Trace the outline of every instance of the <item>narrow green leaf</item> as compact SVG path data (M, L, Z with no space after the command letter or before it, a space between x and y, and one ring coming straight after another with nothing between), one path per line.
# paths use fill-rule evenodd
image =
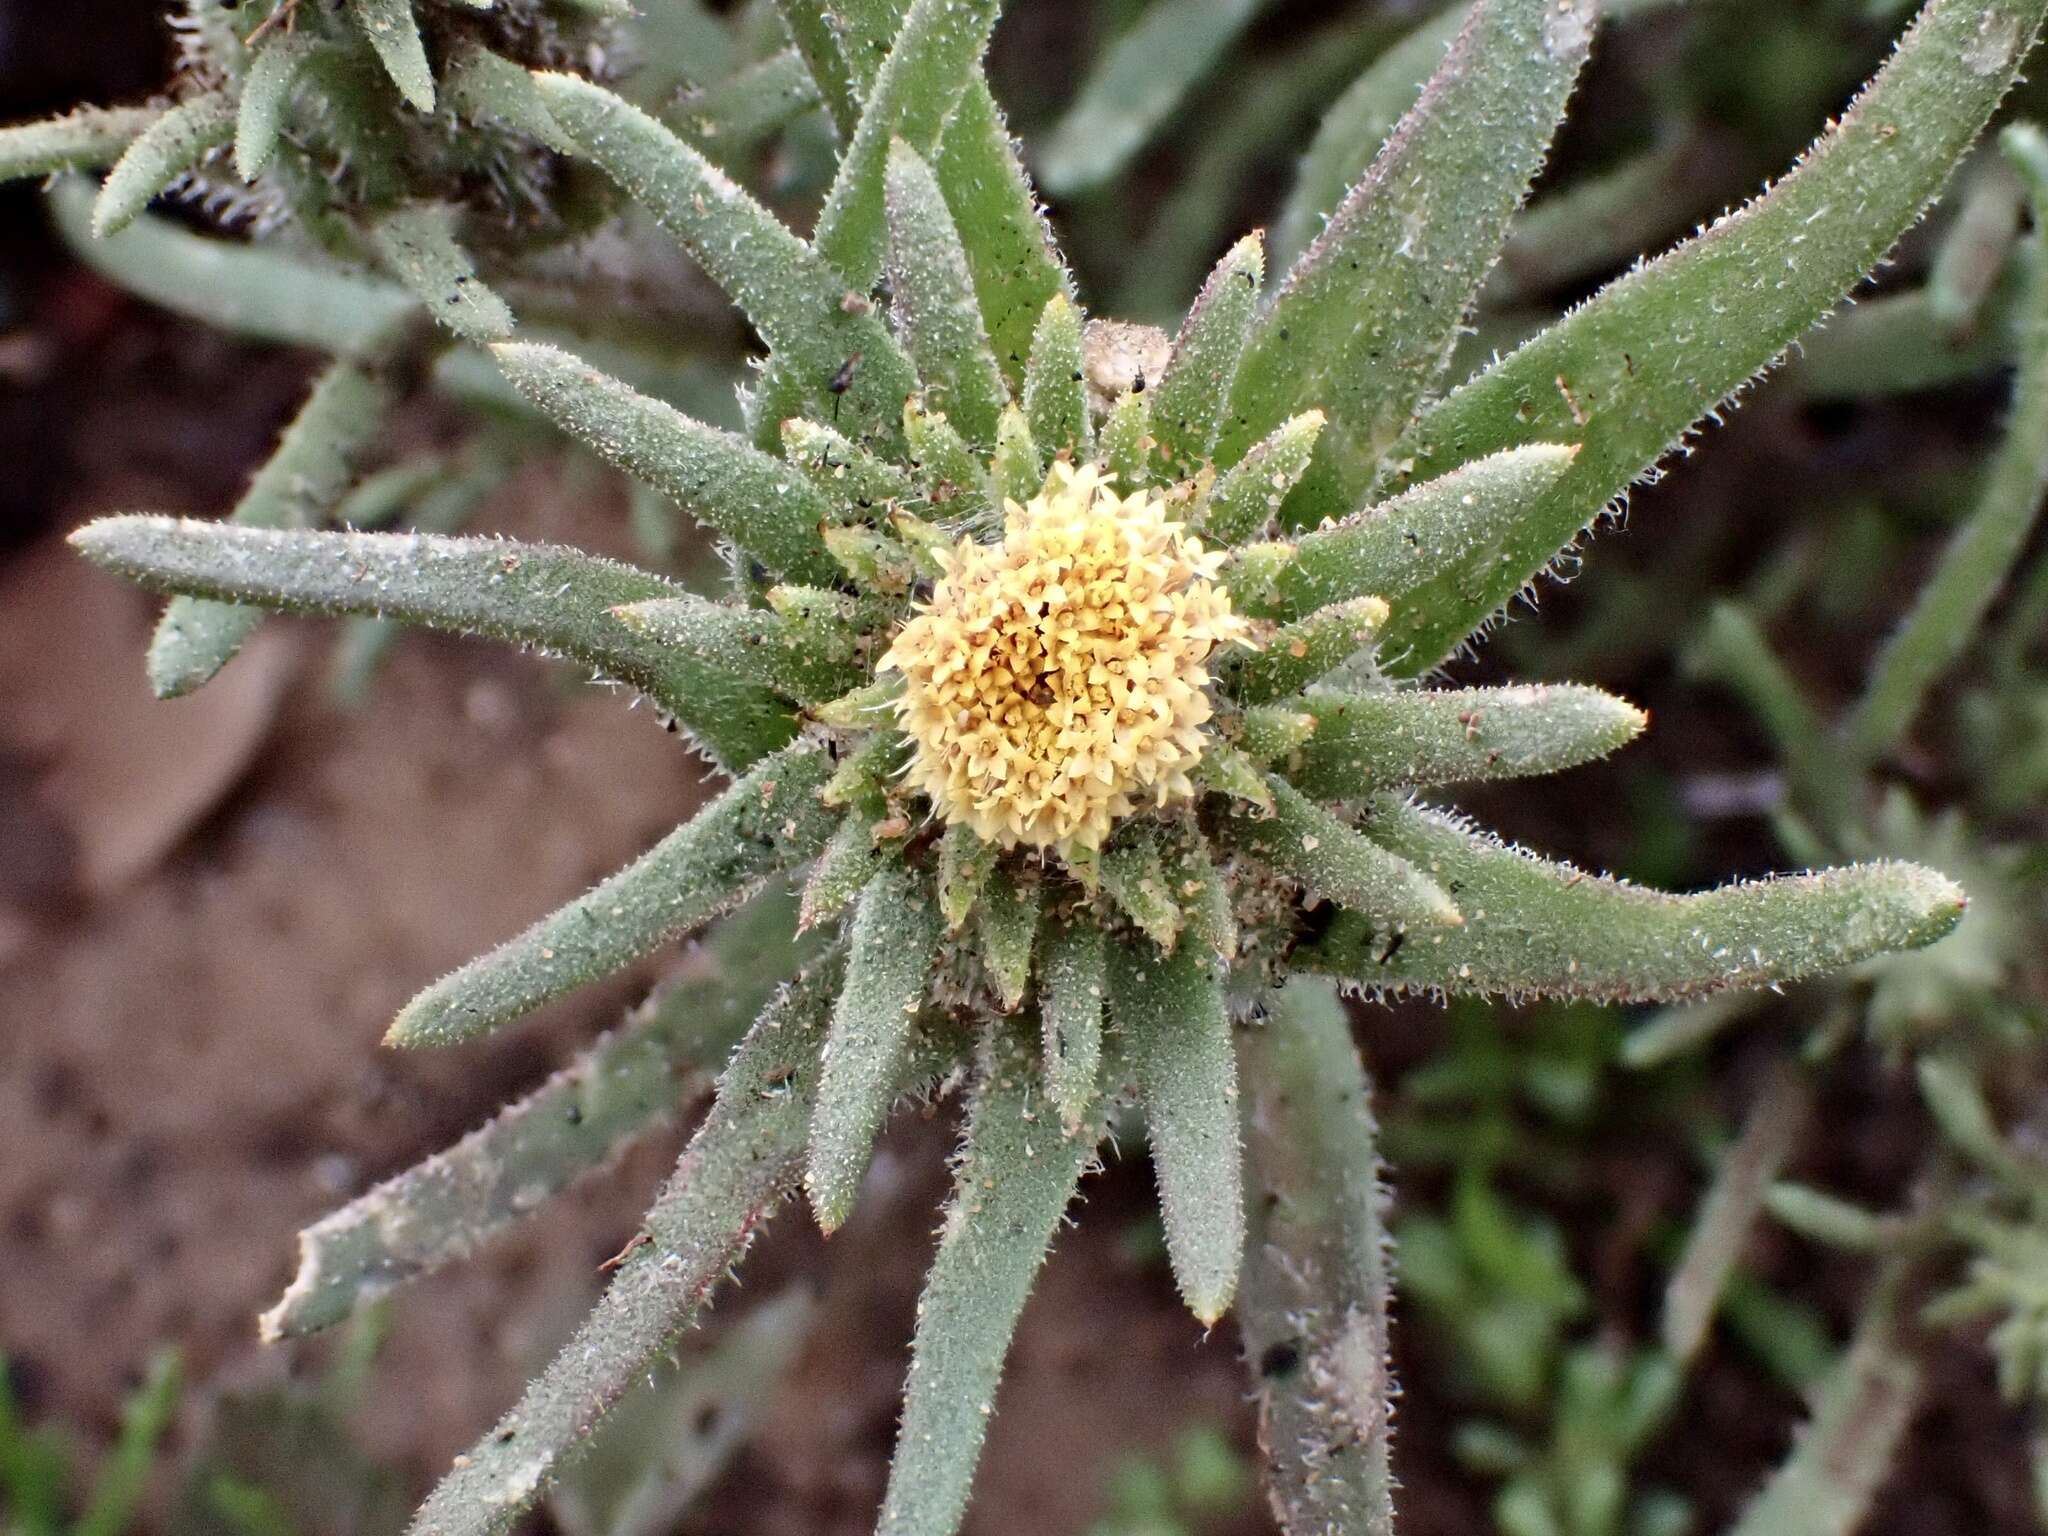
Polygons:
M1405 858L1360 833L1307 797L1276 773L1266 777L1274 808L1270 815L1235 813L1222 828L1226 841L1302 887L1311 900L1332 900L1360 917L1375 930L1433 930L1464 923L1459 906L1440 884Z
M1535 857L1475 832L1454 816L1383 797L1365 826L1372 835L1457 895L1465 924L1411 935L1397 946L1362 920L1341 916L1319 940L1296 951L1295 963L1378 989L1582 998L1608 1002L1684 1000L1732 988L1767 986L1837 971L1878 954L1925 945L1948 933L1961 917L1966 898L1954 883L1932 871L1904 863L1877 863L1741 883L1686 897L1646 890Z
M1268 764L1285 759L1304 745L1312 736L1316 726L1315 718L1289 703L1249 707L1236 721L1235 741L1244 755L1256 763Z
M787 707L760 688L745 686L637 634L611 616L612 608L688 594L663 578L566 548L483 539L404 534L280 531L131 515L101 520L73 534L73 542L88 558L152 588L296 612L380 617L537 648L563 655L642 691L684 722L724 766L740 770L789 741L797 729Z
M1169 364L1158 384L1152 407L1154 430L1169 480L1190 477L1208 458L1218 432L1259 303L1266 268L1263 235L1255 231L1236 242L1213 269L1181 325Z
M1654 465L1686 430L1730 397L1848 294L1930 201L2009 85L2040 24L2042 0L1929 0L1880 74L1796 168L1762 197L1661 258L1615 282L1571 315L1435 405L1389 455L1404 477L1421 481L1503 449L1541 441L1577 440L1585 450L1549 491L1529 501L1497 541L1492 561L1459 592L1447 592L1404 666L1426 670L1557 556L1604 506Z
M625 604L612 611L619 622L659 646L672 648L704 667L739 681L768 687L803 704L817 704L840 696L862 679L866 671L859 654L860 632L846 619L794 623L777 612L745 608L686 594Z
M1224 795L1253 807L1263 814L1270 814L1274 807L1273 795L1266 782L1265 772L1249 754L1223 742L1210 742L1196 770L1197 781L1204 790Z
M1393 1383L1388 1355L1391 1279L1369 1085L1341 1005L1327 982L1301 977L1268 995L1269 1018L1241 1037L1251 1225L1237 1315L1260 1403L1259 1422L1268 1493L1286 1536L1391 1536L1393 1528L1391 1448Z
M1048 914L1040 979L1040 1012L1043 1042L1043 1071L1047 1090L1071 1135L1079 1129L1097 1097L1101 1075L1104 1001L1106 993L1104 939L1101 927L1084 913L1075 919Z
M1043 488L1046 471L1023 411L1018 405L1007 405L999 420L995 453L990 464L991 490L998 499L1026 503Z
M739 905L775 873L813 857L827 841L837 819L816 798L830 767L825 752L806 743L767 758L642 857L508 942L424 990L402 1009L387 1035L390 1044L409 1047L448 1045L489 1032L570 991L615 972L664 944Z
M168 220L144 215L120 234L103 241L90 236L93 191L76 180L61 182L49 193L48 206L67 245L87 267L139 298L232 335L299 346L339 356L368 357L380 351L420 310L413 297L397 285L316 266L273 248L199 236Z
M1127 828L1102 854L1100 864L1101 886L1126 916L1162 949L1173 951L1186 917L1165 871L1158 832L1150 824L1138 823Z
M87 1505L70 1529L73 1536L119 1536L132 1529L160 1454L161 1443L177 1416L183 1376L179 1353L167 1346L153 1353L143 1383L123 1402L119 1435L97 1478Z
M1242 1145L1239 1138L1237 1067L1229 1020L1212 958L1192 944L1165 955L1142 939L1107 946L1108 1010L1122 1038L1147 1124L1171 1262L1182 1297L1200 1321L1212 1325L1228 1308L1236 1287L1244 1240Z
M1985 616L2016 565L2048 495L2048 281L2037 264L2024 303L2020 325L2021 368L2015 384L2007 430L1974 508L1954 535L1904 623L1879 654L1848 730L1857 750L1867 758L1882 756L1903 740L1936 682L1953 666L1981 629ZM2006 132L2042 138L2037 129L2017 125Z
M1009 398L984 328L957 228L932 171L909 145L898 139L889 148L886 177L887 266L893 319L918 370L926 404L949 415L969 441L988 449L995 441L998 419Z
M804 477L732 434L695 421L662 402L640 394L559 349L539 344L503 343L491 349L514 387L566 432L621 469L649 483L691 515L721 533L768 568L802 580L830 583L836 575L818 530L830 517L830 507Z
M908 1054L912 1027L939 944L941 925L937 902L912 871L894 865L883 869L862 893L853 918L846 982L834 1009L831 1031L823 1050L822 1073L804 1182L819 1224L829 1235L849 1214Z
M1138 23L1105 50L1081 85L1078 96L1050 132L1038 154L1039 177L1050 192L1066 197L1086 191L1110 179L1146 142L1254 19L1263 0L1153 0Z
M1097 457L1104 469L1116 476L1118 486L1125 494L1150 484L1150 394L1127 389L1111 408L1099 435Z
M1921 1095L1946 1141L1984 1169L2019 1182L2025 1181L2024 1165L2007 1145L1998 1128L1975 1067L1957 1058L1930 1055L1921 1058L1914 1066Z
M1293 619L1328 603L1369 594L1387 599L1393 614L1381 638L1381 657L1390 670L1406 676L1425 670L1464 636L1451 630L1466 623L1461 594L1487 579L1512 550L1525 509L1557 485L1571 470L1577 449L1540 443L1479 460L1301 539L1296 557L1277 577L1270 602L1253 590L1240 603L1249 611Z
M706 153L729 163L756 143L777 132L820 105L820 91L803 59L793 50L784 50L740 69L718 81L684 95L669 112L670 119Z
M980 898L994 869L999 851L995 844L984 841L965 823L947 824L939 846L937 888L941 909L949 931L958 931L966 922Z
M1748 1110L1739 1139L1717 1158L1714 1176L1665 1291L1660 1333L1664 1351L1681 1366L1690 1362L1704 1342L1771 1186L1795 1149L1812 1113L1811 1086L1798 1069L1781 1062Z
M1054 293L1072 296L1073 282L1062 262L1006 124L984 80L971 81L945 130L933 167L962 236L986 328L1005 377L1013 389L1021 388L1033 330Z
M1025 376L1022 403L1031 434L1041 453L1056 455L1065 451L1077 462L1086 458L1091 440L1083 356L1083 330L1079 312L1063 292L1048 301L1034 331Z
M840 143L849 141L859 117L858 96L829 4L824 0L776 0L776 9L821 98Z
M0 129L0 182L49 175L68 170L92 170L113 164L163 116L159 108L113 108L83 107L63 116Z
M1285 770L1305 794L1320 800L1355 800L1377 789L1482 781L1553 773L1603 757L1634 739L1648 723L1642 711L1600 690L1582 685L1535 684L1473 689L1361 693L1311 692L1295 706L1316 717L1316 730Z
M594 1311L511 1411L461 1458L416 1514L409 1536L505 1536L605 1414L695 1320L714 1290L797 1181L817 1090L817 1060L842 972L835 963L822 963L765 1012L720 1080L718 1100L643 1222L649 1241L628 1256ZM912 1088L936 1063L916 1058L898 1086Z
M1231 416L1216 455L1229 464L1288 415L1319 406L1330 418L1297 499L1299 527L1352 511L1371 486L1381 461L1445 366L1462 322L1544 155L1590 45L1596 15L1591 0L1478 0L1442 62L1379 156L1287 278L1256 326L1233 390Z
M1017 877L1000 865L993 873L979 908L977 921L981 958L1005 1012L1013 1012L1022 1005L1030 977L1033 946L1039 928L1043 885L1037 880Z
M277 146L291 98L302 69L320 45L312 33L279 35L266 40L254 53L243 79L234 139L235 168L245 182L254 182L269 162Z
M1469 8L1451 4L1376 56L1323 114L1276 224L1273 254L1275 265L1283 271L1301 256L1366 172L1466 24Z
M466 122L502 125L524 134L558 153L574 154L576 146L553 116L533 75L523 67L473 42L459 46L453 53L446 73L445 90L449 103Z
M874 826L865 813L856 811L846 816L820 855L804 885L800 910L800 926L805 932L835 920L851 906L882 866L882 855L874 836Z
M1195 825L1184 822L1169 828L1170 845L1163 855L1163 866L1170 885L1184 913L1187 940L1226 962L1235 961L1238 951L1239 932L1230 892L1214 862L1209 845Z
M868 524L884 517L898 505L921 499L921 492L904 469L873 454L827 425L793 417L780 425L784 458L827 498L841 521Z
M889 52L864 94L863 109L820 210L813 242L820 257L860 291L869 288L881 271L884 251L884 178L891 139L899 138L922 156L936 151L947 120L979 70L1001 0L912 0Z
M913 469L927 489L927 496L937 513L954 525L979 523L993 512L984 462L942 412L926 410L914 399L904 412L904 434ZM899 512L892 521L903 527L904 515Z
M1887 1245L1892 1236L1885 1219L1864 1207L1796 1182L1778 1181L1766 1191L1765 1207L1780 1223L1807 1239L1855 1252L1877 1253Z
M380 436L396 400L395 383L384 370L341 361L328 368L231 515L230 523L248 529L299 529L322 520L337 505L353 480L356 459ZM153 689L159 698L177 698L207 683L234 657L262 621L259 609L188 596L174 597L153 635L146 668Z
M433 112L435 104L435 81L410 0L348 0L349 10L405 101L421 113Z
M1232 545L1271 534L1285 499L1306 472L1327 418L1318 409L1291 418L1246 452L1215 484L1201 522L1202 530L1215 542Z
M501 340L510 335L515 322L510 308L479 277L473 260L457 239L455 227L456 209L446 204L414 204L392 212L373 225L371 239L389 271L417 296L435 318L462 339L482 345Z
M1391 611L1380 597L1363 597L1332 604L1263 637L1257 650L1238 648L1227 652L1214 668L1221 690L1246 704L1268 703L1304 689L1372 645Z
M229 142L235 134L236 106L226 92L211 92L184 101L161 115L132 142L111 171L95 203L92 223L95 236L102 239L122 232L146 209L150 201L199 165L211 151Z
M877 1536L951 1536L958 1527L993 1406L1004 1357L1027 1296L1082 1174L1093 1158L1101 1129L1098 1115L1083 1130L1065 1132L1043 1114L1038 1075L1027 1031L1000 1018L985 1027L977 1085L940 1241L920 1302L902 1422Z
M380 1184L300 1233L298 1271L284 1295L258 1322L267 1341L307 1335L341 1321L369 1300L471 1254L580 1177L610 1161L626 1143L683 1115L709 1093L730 1052L769 1000L780 978L762 958L795 954L794 910L788 896L777 891L722 924L684 972L572 1063L451 1147Z
M1845 1356L1820 1385L1813 1416L1785 1459L1730 1531L1730 1536L1849 1536L1860 1527L1893 1464L1894 1456L1920 1404L1924 1374L1896 1322L1896 1271L1881 1277Z
M915 391L915 369L864 299L850 304L846 279L726 175L659 122L603 88L572 75L547 74L534 77L551 115L591 159L686 246L691 255L742 310L777 355L809 413L835 419L843 428L876 432L884 444L895 441L904 401ZM837 394L829 387L844 374L847 385Z

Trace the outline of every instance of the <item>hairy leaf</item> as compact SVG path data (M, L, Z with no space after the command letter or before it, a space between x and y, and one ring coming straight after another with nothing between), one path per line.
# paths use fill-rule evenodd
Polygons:
M254 182L268 164L279 141L292 93L303 69L320 44L312 34L290 34L269 39L253 54L243 81L234 137L234 155L237 172L245 182Z
M1259 303L1265 271L1263 235L1256 231L1235 243L1211 272L1181 325L1168 366L1151 401L1154 432L1170 480L1191 476L1210 455Z
M887 261L892 314L918 370L926 404L953 419L967 439L987 449L994 444L998 419L1009 398L983 325L959 233L931 169L907 144L898 139L890 146L886 177Z
M195 168L208 153L230 141L235 133L236 106L226 92L212 92L189 99L165 112L131 143L104 183L93 211L93 234L103 239L126 229L156 196Z
M1270 533L1285 500L1307 470L1327 419L1321 410L1310 410L1287 420L1249 450L1216 481L1202 524L1203 531L1217 543L1234 544Z
M1223 827L1228 842L1302 887L1313 900L1333 900L1375 928L1404 932L1414 929L1432 930L1463 923L1458 900L1409 860L1356 831L1274 773L1266 778L1274 808L1270 816L1239 811Z
M419 28L412 11L411 0L348 0L350 10L389 76L409 105L421 112L432 112L435 105L435 82Z
M1077 460L1085 456L1092 442L1083 361L1083 331L1080 314L1063 292L1049 300L1033 334L1025 377L1022 402L1031 434L1041 453L1053 456L1065 449Z
M1101 1074L1105 994L1106 990L1104 940L1101 928L1085 914L1071 918L1048 914L1041 967L1039 1007L1043 1038L1043 1070L1047 1089L1070 1133L1078 1129L1096 1098Z
M162 117L161 109L84 107L57 118L0 128L0 182L49 175L68 170L94 170L117 162L134 142Z
M501 340L511 333L515 321L507 304L480 279L472 258L457 239L454 208L445 204L414 204L397 210L379 220L372 230L372 239L387 268L427 307L429 313L462 339L482 345Z
M1000 865L993 872L979 909L978 926L983 963L1006 1012L1020 1008L1029 982L1033 947L1039 924L1043 885L1037 880L1016 878Z
M1269 703L1309 686L1371 645L1391 613L1386 603L1378 597L1361 597L1329 605L1262 638L1257 649L1236 648L1226 653L1214 670L1223 692L1247 704Z

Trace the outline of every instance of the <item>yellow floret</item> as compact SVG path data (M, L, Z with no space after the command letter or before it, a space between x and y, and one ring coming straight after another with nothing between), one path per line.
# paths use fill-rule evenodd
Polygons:
M1101 471L1061 464L1029 504L1007 503L1005 537L995 546L964 541L942 557L943 574L931 598L899 632L882 663L907 679L897 710L916 747L909 777L949 822L963 822L1000 847L1046 847L1063 854L1099 848L1117 820L1137 809L1194 796L1190 773L1201 757L1210 705L1208 659L1218 646L1247 640L1247 626L1215 579L1221 559L1167 518L1165 500L1154 490L1119 496Z

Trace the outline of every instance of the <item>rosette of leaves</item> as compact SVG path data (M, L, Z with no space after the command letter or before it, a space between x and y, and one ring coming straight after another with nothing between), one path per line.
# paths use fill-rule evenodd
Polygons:
M945 1534L961 1520L1007 1345L1033 1276L1119 1108L1143 1117L1179 1288L1204 1321L1235 1308L1255 1371L1273 1504L1290 1532L1385 1528L1390 1518L1386 1284L1367 1086L1337 991L1680 1000L1807 977L1941 938L1962 914L1962 891L1932 870L1881 861L1672 897L1514 849L1417 796L1569 767L1623 746L1646 722L1629 704L1567 683L1457 690L1424 682L1562 556L1630 484L1848 293L1925 206L1992 112L2040 23L2041 0L1932 0L1868 90L1782 183L1445 394L1451 346L1562 114L1596 29L1590 5L1477 0L1420 96L1305 252L1270 286L1257 234L1230 248L1172 336L1084 319L979 69L996 0L833 6L790 0L782 15L844 146L814 230L797 235L683 138L594 81L540 70L530 85L567 145L667 228L745 313L768 349L742 436L710 428L560 349L525 341L494 346L506 379L535 409L714 529L733 557L723 599L566 548L477 539L107 518L74 537L87 557L188 603L393 618L547 650L650 697L733 783L631 867L415 998L390 1033L410 1048L473 1040L694 930L781 919L748 898L793 876L809 950L748 935L738 953L809 958L747 1024L703 976L658 998L583 1062L438 1159L372 1192L306 1233L299 1276L264 1326L301 1333L464 1251L675 1106L677 1071L730 1054L711 1109L589 1321L423 1506L420 1532L504 1531L536 1499L600 1418L694 1320L771 1211L799 1187L828 1231L845 1219L890 1106L933 1085L967 1084L966 1140L918 1324L882 1531Z

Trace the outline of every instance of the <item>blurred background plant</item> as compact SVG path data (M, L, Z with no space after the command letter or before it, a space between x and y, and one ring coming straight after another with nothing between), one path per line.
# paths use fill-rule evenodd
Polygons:
M1786 996L1636 1015L1576 1006L1432 1013L1364 1035L1381 1088L1406 1310L1421 1337L1400 1345L1404 1416L1447 1433L1397 1439L1448 1530L1478 1506L1506 1536L1722 1529L1781 1451L1800 1396L1818 1406L1814 1430L1740 1528L1746 1533L2028 1529L2036 1517L2005 1483L1934 1472L1893 1509L1870 1507L1885 1466L1939 1461L1941 1435L2047 1439L2000 1416L1967 1360L1987 1348L2001 1392L2025 1414L2041 1396L2048 1228L2039 1121L2048 723L2048 566L2035 531L2044 408L2004 407L2009 370L2042 358L2028 140L1981 151L1860 304L1836 317L1696 466L1638 496L1633 535L1592 547L1598 578L1545 592L1546 622L1511 624L1459 676L1581 676L1651 704L1661 729L1645 749L1521 803L1477 790L1471 808L1530 837L1576 826L1619 873L1680 887L1731 865L1758 870L1885 853L1948 870L1977 897L1961 934L1939 948ZM378 147L346 115L308 114L251 184L199 89L176 104L199 132L193 200L261 239L227 247L173 210L139 213L125 235L91 242L92 198L60 189L51 225L76 256L172 311L342 360L397 356L404 370L347 498L300 500L291 517L450 532L483 517L536 456L530 425L415 443L402 418L445 397L510 419L525 408L458 343L385 321L465 269L545 335L703 420L739 428L744 340L668 239L626 215L595 264L578 238L618 207L604 189L578 186L556 245L500 240L556 166L509 131L491 159L450 163L444 134ZM1129 319L1168 319L1239 229L1264 222L1284 263L1360 168L1340 148L1378 140L1440 54L1452 14L1413 7L1153 2L1016 8L990 65L1086 290ZM1907 6L1617 5L1566 137L1485 293L1465 354L1473 366L1775 174L1879 61ZM563 6L550 29L491 34L457 16L478 60L576 56L799 221L817 201L833 165L826 117L768 7L671 5L634 18ZM1188 1442L1114 1481L1100 1530L1209 1529L1242 1513L1182 1459ZM633 1458L562 1525L575 1532L665 1529L727 1462L678 1473L670 1446ZM368 102L407 86L351 10L308 3L257 42L306 55ZM716 562L660 498L628 491L634 553L709 589ZM1740 1477L1670 1447L1690 1413L1727 1418L1737 1401L1775 1425L1739 1447ZM340 698L366 701L393 634L367 619L339 634L328 666ZM283 1496L227 1473L218 1516L242 1536L281 1536ZM31 1487L56 1464L47 1448L7 1459L24 1529L73 1530ZM223 316L183 274L248 251L243 309ZM118 1502L161 1384L118 1443L82 1518ZM184 32L195 87L220 78L218 16ZM561 298L567 277L606 279L618 301L599 321ZM614 473L564 447L569 495ZM336 261L382 270L338 303ZM2006 115L2040 115L2043 87L2021 85ZM269 16L247 5L227 23L245 41ZM15 281L10 314L32 313L35 282ZM445 87L436 114L482 111ZM1953 1527L1911 1522L1944 1497Z

